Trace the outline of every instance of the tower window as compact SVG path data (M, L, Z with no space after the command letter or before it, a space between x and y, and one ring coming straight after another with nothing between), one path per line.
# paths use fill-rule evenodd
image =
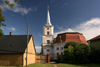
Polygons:
M46 29L49 30L49 28Z
M48 50L47 48L47 52L50 52L49 48Z
M47 35L49 35L49 32L47 32Z
M48 45L50 42L50 40L47 40Z

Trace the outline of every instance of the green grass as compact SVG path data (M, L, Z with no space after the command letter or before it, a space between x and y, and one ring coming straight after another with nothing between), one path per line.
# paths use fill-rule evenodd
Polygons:
M55 65L57 65L57 67L100 67L100 64L64 64L60 63Z
M40 63L37 63L29 65L26 67L54 67L54 65L52 64L44 64Z
M60 64L55 64L57 67L100 67L100 64L68 64L58 63ZM36 64L31 64L26 67L54 67L54 64L45 64L39 63L34 63ZM23 67L21 66L0 66L1 67Z
M40 63L33 63L35 64L31 64L26 67L53 67L55 66L52 64L47 64L49 63L44 64ZM1 67L23 67L23 66L0 66ZM27 66L24 66L25 67Z

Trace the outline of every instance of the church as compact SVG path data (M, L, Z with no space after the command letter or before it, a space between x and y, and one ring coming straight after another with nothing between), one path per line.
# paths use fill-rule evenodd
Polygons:
M55 39L54 36L54 27L51 23L50 18L49 8L48 6L47 13L47 21L45 25L43 27L43 33L42 40L43 54L45 55L50 54L50 58L53 59L57 59L57 55L60 55L61 53L64 54L64 45L68 42L72 41L80 43L84 43L88 44L85 38L82 33L76 32L69 32L59 33Z

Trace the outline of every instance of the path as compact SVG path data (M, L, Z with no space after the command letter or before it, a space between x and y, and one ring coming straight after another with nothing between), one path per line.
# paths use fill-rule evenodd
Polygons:
M54 63L54 67L58 67L55 65Z

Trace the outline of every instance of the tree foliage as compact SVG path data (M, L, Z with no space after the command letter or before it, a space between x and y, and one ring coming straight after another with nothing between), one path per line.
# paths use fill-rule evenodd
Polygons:
M5 17L3 15L2 17L2 12L3 12L0 6L0 28L2 24L4 26L6 25L2 23L1 22L5 21Z
M2 26L6 26L6 24L2 23L1 22L4 22L5 21L5 17L1 14L3 13L1 6L0 8L0 27ZM0 0L0 4L3 3L7 5L12 8L16 5L14 3L10 3L10 1L6 0ZM18 2L18 0L13 0L16 2Z
M40 54L44 54L43 51L43 46L42 46Z
M62 58L61 57L61 61L63 57L64 60L62 60L66 63L88 63L89 62L88 57L88 56L90 53L90 46L84 43L70 42L69 42L65 44L64 49L64 54ZM60 59L59 58L59 60L60 60Z
M2 35L3 37L4 34L1 28L0 31L0 39Z

